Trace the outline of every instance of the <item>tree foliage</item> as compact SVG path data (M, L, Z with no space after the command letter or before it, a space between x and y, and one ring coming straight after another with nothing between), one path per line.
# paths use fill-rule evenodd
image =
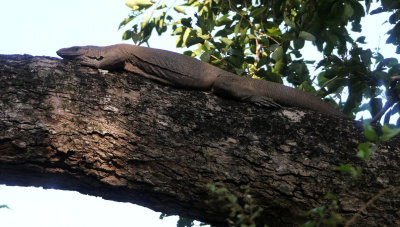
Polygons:
M169 32L176 36L176 46L189 49L183 53L210 63L231 72L280 83L287 82L292 86L312 93L326 99L339 108L346 114L354 117L357 112L367 109L373 117L382 109L385 97L397 101L385 117L385 123L389 122L391 116L399 112L398 99L397 86L390 87L393 77L399 74L400 64L396 58L385 58L380 52L362 48L360 44L365 44L365 37L352 38L362 30L361 19L369 14L391 13L387 21L394 26L388 31L387 43L397 46L396 52L400 54L400 5L398 1L384 0L378 1L379 7L371 10L372 0L244 0L191 0L169 4L162 1L154 2L146 0L129 0L125 3L133 9L130 15L120 24L120 28L132 24L124 33L124 39L131 39L138 44L147 43L154 30L160 35ZM324 57L316 64L302 55L308 48L306 42L311 42ZM321 71L315 77L309 71L310 66ZM398 118L396 126L400 125Z

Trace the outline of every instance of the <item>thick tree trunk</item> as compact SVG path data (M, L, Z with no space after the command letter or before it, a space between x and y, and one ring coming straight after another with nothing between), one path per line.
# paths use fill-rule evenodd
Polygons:
M145 206L158 211L185 216L220 225L226 225L227 212L215 201L215 197L205 185L221 181L233 194L240 195L243 191L243 186L249 186L256 203L265 209L262 218L272 226L287 226L296 225L306 220L302 215L308 210L328 203L325 197L330 191L339 197L339 211L346 219L350 217L383 188L400 185L400 145L398 137L379 147L366 166L355 156L358 144L364 141L361 128L353 121L310 111L286 108L278 110L259 108L248 104L221 98L203 92L177 89L158 84L131 73L121 72L102 72L53 58L14 55L10 56L0 55L0 183L9 185L38 186L77 191L117 201L126 201ZM391 226L400 225L399 201L400 197L396 190L383 195L365 210L357 220L356 226ZM344 174L334 171L334 167L344 163L364 167L363 176L353 182Z

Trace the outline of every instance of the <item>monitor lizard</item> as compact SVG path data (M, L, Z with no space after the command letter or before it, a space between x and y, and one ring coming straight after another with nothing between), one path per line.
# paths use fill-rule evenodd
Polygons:
M125 70L140 74L145 77L171 86L188 89L195 89L205 91L210 91L215 94L221 96L249 102L260 106L277 108L282 106L288 106L304 108L333 115L344 116L342 113L329 104L314 96L306 92L277 83L240 76L223 70L209 64L188 56L168 51L157 49L126 44L117 44L115 45L101 47L97 46L77 46L61 49L57 51L58 55L65 59L76 60L82 65L108 70Z

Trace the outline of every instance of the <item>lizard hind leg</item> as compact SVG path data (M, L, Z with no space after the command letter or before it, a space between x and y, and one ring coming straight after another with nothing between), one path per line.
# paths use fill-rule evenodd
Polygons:
M244 101L252 103L255 105L262 107L273 108L281 108L282 106L273 100L273 99L257 95L249 95L251 96L241 98L241 101Z
M212 87L212 92L220 96L237 99L238 100L251 103L255 105L264 107L273 108L279 108L282 106L276 102L270 97L264 96L255 90L251 83L251 80L248 78L242 78L238 76L228 75L219 75L214 83Z

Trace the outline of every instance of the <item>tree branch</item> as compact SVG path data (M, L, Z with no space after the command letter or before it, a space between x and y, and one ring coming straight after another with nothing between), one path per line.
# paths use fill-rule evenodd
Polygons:
M177 89L158 84L131 73L121 72L101 73L97 70L80 66L53 58L12 55L0 55L0 183L9 185L38 186L77 191L117 201L127 201L170 214L176 214L224 226L229 211L222 209L205 185L221 181L233 194L240 195L243 191L242 187L248 185L256 203L265 209L260 220L272 226L292 226L305 221L304 212L327 202L325 197L328 192L340 195L340 212L346 219L357 213L360 207L383 188L400 185L399 139L395 138L382 146L372 156L370 163L366 165L355 156L358 144L364 140L361 129L356 122L310 111L286 108L279 110L264 109L248 104L220 98L203 92ZM399 224L399 194L389 192L382 196L363 212L357 220L356 225L388 225ZM349 177L334 171L334 167L344 163L364 167L363 176L349 185Z

